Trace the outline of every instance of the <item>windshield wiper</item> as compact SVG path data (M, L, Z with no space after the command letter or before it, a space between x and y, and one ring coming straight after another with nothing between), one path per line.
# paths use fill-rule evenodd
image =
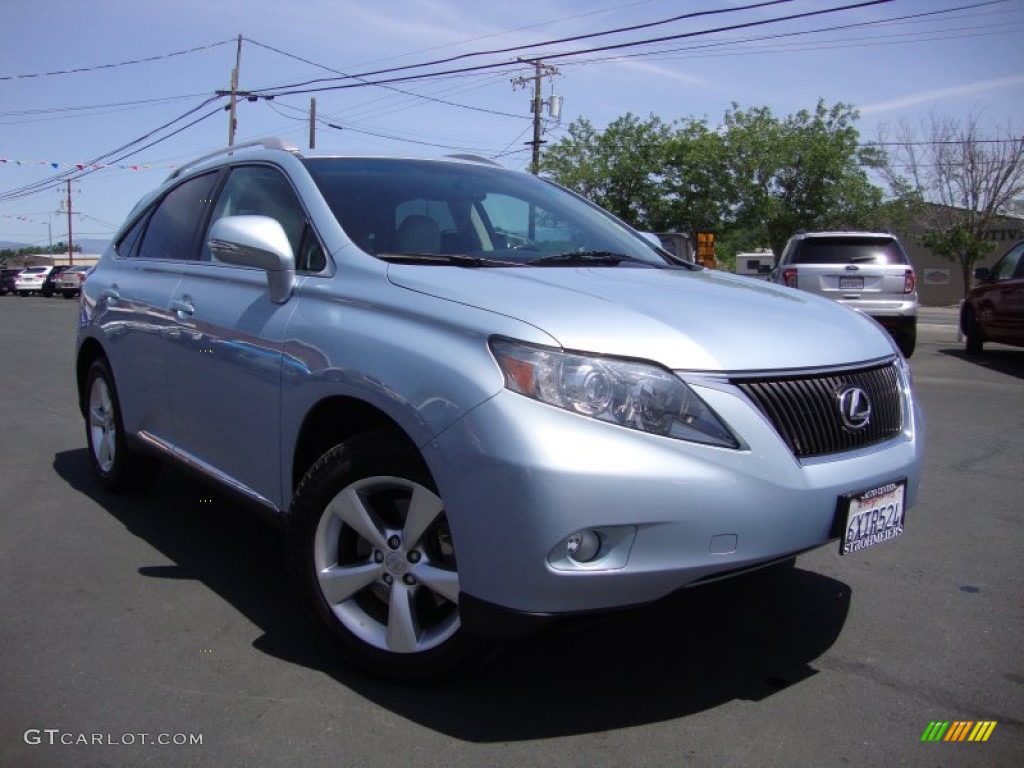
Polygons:
M638 263L653 267L660 266L651 262L624 254L607 251L595 250L591 251L577 251L551 255L530 260L525 263L529 266L535 266L554 265L558 266L583 264L584 265L602 265L615 266L622 262Z
M448 254L405 252L387 252L375 254L379 259L394 263L405 263L449 265L468 267L520 267L525 265L521 262L503 261L473 256L458 254Z

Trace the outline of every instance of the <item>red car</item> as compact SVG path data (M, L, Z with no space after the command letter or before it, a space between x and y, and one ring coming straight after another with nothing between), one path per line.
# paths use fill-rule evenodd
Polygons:
M966 351L970 354L982 353L983 344L988 341L1024 347L1024 240L1020 240L991 269L977 268L974 273L977 284L970 292L961 309L960 326L966 337Z

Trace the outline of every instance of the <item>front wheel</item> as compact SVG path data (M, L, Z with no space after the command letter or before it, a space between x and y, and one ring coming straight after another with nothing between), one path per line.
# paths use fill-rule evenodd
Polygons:
M99 358L92 363L87 376L85 386L85 414L88 449L91 463L101 483L106 489L114 492L140 490L156 480L160 464L154 459L131 450L126 441L121 411L112 373L105 359Z
M356 667L375 676L403 680L422 680L442 676L466 664L483 649L481 642L464 634L459 615L459 577L454 544L443 503L419 454L399 436L389 432L374 432L347 440L328 451L308 471L296 491L287 528L289 573L300 598L334 646Z

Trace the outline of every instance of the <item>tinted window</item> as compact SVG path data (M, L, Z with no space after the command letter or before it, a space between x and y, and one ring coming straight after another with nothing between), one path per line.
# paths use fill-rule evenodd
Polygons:
M856 263L902 265L907 264L907 260L897 241L893 239L865 238L860 237L844 237L840 238L807 238L797 243L790 262L794 264L841 264Z
M178 186L165 196L150 217L137 255L144 258L171 259L196 259L196 234L210 204L216 173L210 173L189 180Z
M143 216L128 230L117 244L116 249L119 256L126 257L130 257L134 255L133 251L145 226L147 218Z

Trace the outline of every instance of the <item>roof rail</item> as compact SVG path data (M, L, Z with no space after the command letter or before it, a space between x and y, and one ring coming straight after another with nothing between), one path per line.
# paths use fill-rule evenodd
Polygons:
M298 151L297 147L286 143L278 137L264 137L221 148L190 161L177 168L169 175L165 181L169 181L180 176L187 171L205 161L223 155L228 155L237 150L256 147L266 149L274 149L292 152Z
M501 167L500 164L488 158L472 154L451 154L444 157L484 164L496 167Z

